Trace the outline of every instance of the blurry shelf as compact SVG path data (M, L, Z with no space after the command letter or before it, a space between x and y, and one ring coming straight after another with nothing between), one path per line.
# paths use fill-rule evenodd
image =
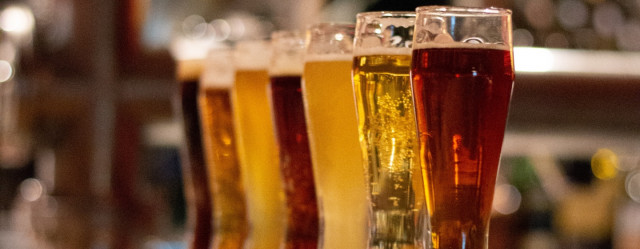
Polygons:
M590 51L526 48L516 48L514 54L517 74L516 75L508 125L508 130L512 132L538 132L545 133L584 132L590 134L617 134L637 136L640 126L640 53L630 52Z

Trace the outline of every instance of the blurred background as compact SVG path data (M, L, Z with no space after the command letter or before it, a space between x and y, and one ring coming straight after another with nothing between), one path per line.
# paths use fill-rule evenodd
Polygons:
M318 21L354 22L356 13L368 10L413 10L416 6L434 4L507 7L513 9L516 77L495 198L490 243L492 249L507 248L637 248L640 243L640 0L454 0L450 1L406 0L389 1L363 0L127 0L113 1L91 0L0 0L0 248L14 249L51 248L79 249L92 248L184 248L185 206L178 149L182 139L181 129L173 116L173 99L176 87L174 75L175 59L199 56L212 44L267 37L272 30L304 27Z

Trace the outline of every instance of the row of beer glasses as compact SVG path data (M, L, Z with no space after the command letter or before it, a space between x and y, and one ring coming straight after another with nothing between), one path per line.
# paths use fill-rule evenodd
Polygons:
M212 49L201 78L200 101L203 135L213 202L214 223L213 248L319 248L330 249L353 248L487 248L489 217L513 79L510 11L496 8L481 9L437 6L418 7L417 12L370 12L357 14L357 24L322 23L310 26L306 31L306 37L295 31L274 31L271 41L239 42L234 48Z

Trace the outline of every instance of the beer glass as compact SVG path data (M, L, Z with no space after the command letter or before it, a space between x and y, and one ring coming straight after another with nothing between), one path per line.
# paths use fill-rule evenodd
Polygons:
M270 42L266 41L243 41L236 44L234 53L235 81L232 91L232 101L234 112L234 120L238 138L238 150L240 157L242 179L245 189L250 229L245 248L258 248L271 249L278 248L284 237L284 200L280 177L278 157L270 106L266 88L270 82L267 70L271 54Z
M234 69L232 63L232 48L217 48L210 51L205 61L204 70L200 79L200 87L199 100L204 149L210 184L210 189L213 208L213 249L241 249L246 238L248 230L244 193L240 172L239 162L236 150L236 140L234 132L230 93L234 80Z
M491 8L486 9L436 6L418 7L413 46L412 79L420 143L420 154L422 167L425 174L424 181L430 219L432 248L474 248L488 248L488 230L494 190L514 76L512 51L511 12L505 9Z
M280 170L284 189L287 211L286 233L284 244L279 248L286 249L317 249L318 233L318 215L316 197L307 132L301 89L301 78L304 60L304 40L302 32L292 31L277 31L272 34L272 41L273 53L269 69L270 81L270 93L276 137L278 144L280 160Z
M366 194L362 169L362 160L359 149L357 125L351 78L352 53L354 25L325 23L311 26L307 29L305 61L303 75L302 89L308 128L313 170L316 187L320 217L320 240L318 248L331 249L342 248L357 249L366 248L366 229L367 225L366 206Z
M211 244L212 220L211 203L207 173L203 152L199 112L198 105L199 80L203 66L203 58L193 59L177 60L176 74L179 87L178 91L179 107L177 110L180 114L185 136L185 144L181 150L181 161L187 206L188 229L191 234L189 249L209 249Z
M358 128L369 201L369 248L393 249L417 247L420 237L419 220L424 203L422 180L418 156L418 143L412 96L410 75L411 53L415 16L415 12L367 12L357 14L356 32L354 41L353 80L358 119Z

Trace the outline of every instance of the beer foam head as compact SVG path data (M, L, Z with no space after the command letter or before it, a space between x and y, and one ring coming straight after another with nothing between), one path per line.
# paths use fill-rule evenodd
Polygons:
M204 59L188 59L186 60L180 60L176 61L176 77L178 81L198 81L203 70Z
M272 34L272 45L273 53L271 58L271 62L269 66L269 75L275 76L276 75L298 75L302 74L304 61L305 45L305 41L303 35L303 33L295 30L284 30L282 31L277 31Z
M308 62L312 62L333 61L352 61L353 57L351 53L347 53L349 54L308 54L304 56L305 63Z
M270 62L272 50L269 41L263 40L255 40L253 41L241 41L237 43L234 51L233 56L234 65L237 70L266 70L268 67Z
M471 48L484 49L511 50L512 37L511 32L511 11L507 9L493 8L473 8L450 6L424 6L416 9L417 14L413 43L413 47L417 49L430 48Z
M233 85L234 77L233 54L233 50L229 48L210 49L204 65L204 70L200 79L201 86L205 87L224 88L229 88Z
M300 55L298 59L287 59L277 60L273 62L269 68L269 75L298 75L302 74L304 62L304 58Z
M404 47L394 48L386 47L388 48L382 47L378 47L380 48L371 48L355 49L354 52L354 56L380 55L411 55L411 48Z
M414 44L414 49L438 48L460 48L481 49L507 50L511 50L509 46L505 44L478 43L474 43L458 42L451 41L449 42L430 42L419 44Z

